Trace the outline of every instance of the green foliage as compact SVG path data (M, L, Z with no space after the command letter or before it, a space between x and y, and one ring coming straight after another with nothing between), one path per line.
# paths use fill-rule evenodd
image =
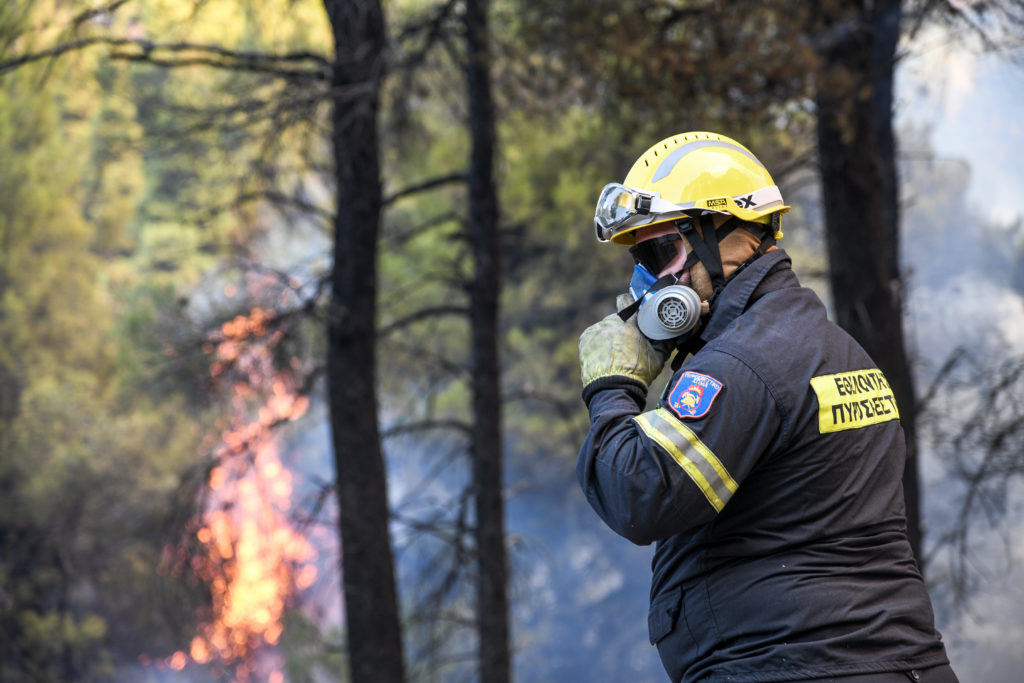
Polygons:
M136 369L165 355L167 341L139 334L130 340L114 334L124 320L167 316L133 293L153 287L154 248L133 259L135 216L142 189L141 131L131 100L125 96L125 67L95 61L85 54L82 60L26 68L3 76L0 113L0 283L0 449L0 634L0 678L7 680L105 680L113 676L113 660L146 652L169 652L181 627L193 619L187 607L198 603L190 588L165 571L164 546L181 532L171 520L179 517L187 468L198 452L202 415L182 399L180 383L159 395L146 393L150 375ZM142 245L170 248L156 236L143 233ZM124 307L124 301L140 303L133 311Z

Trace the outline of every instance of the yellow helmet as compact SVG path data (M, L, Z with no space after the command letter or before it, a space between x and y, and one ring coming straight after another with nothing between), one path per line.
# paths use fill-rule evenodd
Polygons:
M687 132L661 140L645 152L634 164L622 184L614 183L605 186L597 205L594 222L598 239L628 246L635 243L635 231L641 228L677 219L685 214L728 213L743 221L771 223L774 213L776 234L780 225L779 216L789 210L771 176L761 162L744 146L728 137L708 132Z

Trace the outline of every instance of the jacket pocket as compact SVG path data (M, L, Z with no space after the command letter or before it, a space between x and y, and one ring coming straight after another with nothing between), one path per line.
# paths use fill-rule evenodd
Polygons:
M673 630L679 617L681 609L682 591L680 586L660 595L652 602L648 616L649 639L651 644L655 645Z

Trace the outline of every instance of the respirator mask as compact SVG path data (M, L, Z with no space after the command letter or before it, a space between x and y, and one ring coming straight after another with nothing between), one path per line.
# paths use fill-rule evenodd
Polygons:
M701 300L696 291L689 287L678 283L678 277L697 261L696 257L686 258L686 250L679 232L653 238L636 244L629 251L636 261L629 289L635 300L631 305L620 311L619 316L625 321L636 312L638 328L647 338L656 341L677 339L692 332L698 325L701 313ZM655 274L663 271L667 266L681 257L684 262L676 272L667 274L659 278Z

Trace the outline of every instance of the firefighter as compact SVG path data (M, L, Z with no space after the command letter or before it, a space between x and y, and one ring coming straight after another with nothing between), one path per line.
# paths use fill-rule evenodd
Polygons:
M601 192L594 221L598 240L628 247L635 262L629 293L619 297L618 310L583 332L579 344L583 396L592 424L578 456L576 474L589 503L611 529L636 544L655 543L648 632L672 681L722 681L955 682L926 589L908 542L901 480L906 445L891 387L878 367L851 337L827 319L824 305L793 273L789 256L774 244L782 237L781 217L789 208L767 170L746 147L718 133L690 132L659 141L638 159L622 183L610 183ZM674 351L673 374L654 408L646 410L648 389Z

